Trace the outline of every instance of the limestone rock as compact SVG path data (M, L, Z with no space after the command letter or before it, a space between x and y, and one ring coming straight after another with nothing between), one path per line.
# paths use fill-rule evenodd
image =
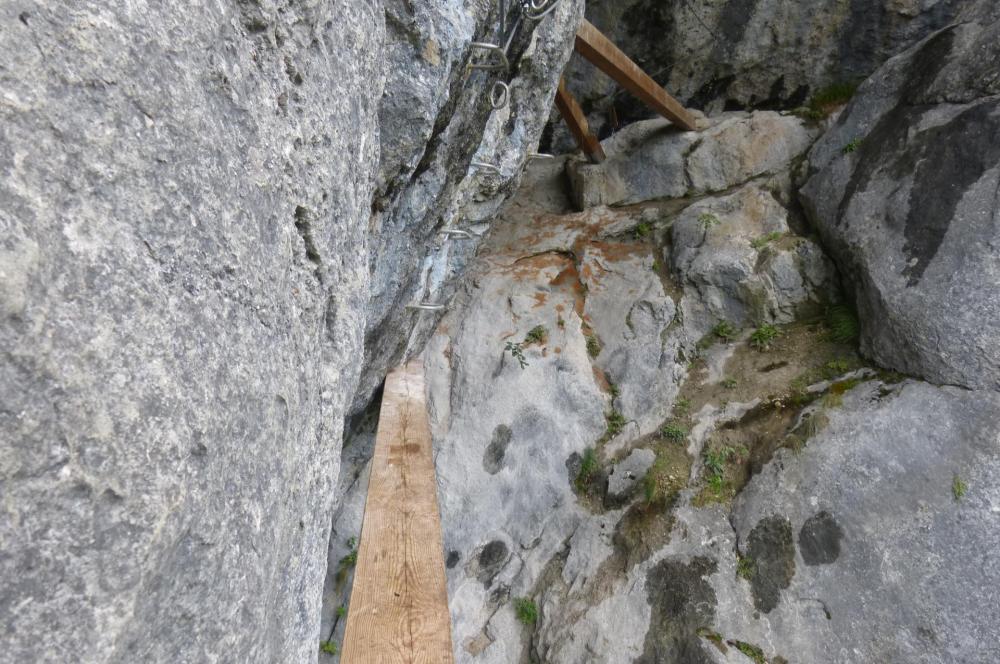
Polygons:
M700 132L685 132L675 129L666 120L649 120L628 127L604 143L608 160L600 164L591 164L581 159L569 161L568 171L576 206L580 209L601 205L624 205L661 198L674 198L722 191L757 177L786 171L798 157L806 152L819 133L796 117L768 111L749 113L729 113L709 120L709 126Z
M811 177L802 190L803 204L851 286L862 324L862 350L879 363L935 382L1000 389L1000 300L994 285L1000 282L1000 211L996 193L1000 183L1000 82L994 64L1000 56L1000 21L969 21L944 29L889 62L869 79L832 129L818 142L809 155Z
M687 105L714 115L724 110L793 108L803 105L812 94L834 84L862 81L887 59L952 21L960 10L974 4L974 0L879 0L844 2L840 0L731 0L698 3L687 0L590 0L586 16L671 93ZM592 127L602 139L631 122L653 117L653 112L606 77L594 74L593 66L581 58L574 58L566 74L568 85L581 102ZM559 152L577 149L562 122L557 119L552 123Z
M832 263L812 240L791 233L788 223L788 211L769 190L751 182L728 195L701 199L677 215L672 227L671 264L681 282L696 291L698 297L686 297L682 306L686 320L699 319L708 328L721 320L739 327L750 324L783 323L821 313L825 305L838 300L837 276Z
M652 450L638 448L633 450L625 459L613 466L609 474L606 503L610 505L621 505L631 497L649 469L654 463L656 456Z
M315 662L320 635L320 609L345 419L366 406L388 368L423 346L436 317L405 308L419 299L447 302L477 242L440 237L443 225L485 224L515 187L528 152L536 148L583 4L568 0L512 44L511 101L494 111L483 94L495 80L482 72L466 77L471 42L496 30L489 6L442 0L351 2L340 0L122 3L96 0L82 3L3 3L0 12L0 365L0 479L5 508L1 517L0 658L21 662ZM486 176L469 165L474 158L498 163L502 174Z

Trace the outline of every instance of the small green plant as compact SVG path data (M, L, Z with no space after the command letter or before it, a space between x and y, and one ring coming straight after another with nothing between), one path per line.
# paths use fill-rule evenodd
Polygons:
M623 415L618 410L613 410L606 415L607 425L607 437L612 438L622 431L627 421Z
M678 416L682 416L686 415L689 411L691 406L691 401L687 398L678 398L674 405L674 413Z
M527 626L532 626L537 622L538 616L538 610L534 601L526 597L522 597L515 600L515 614L518 620L523 624Z
M752 644L746 642L735 640L729 640L727 643L750 659L756 664L767 664L766 658L761 648Z
M842 153L846 155L854 152L862 145L863 139L859 137L856 137L846 144L842 149Z
M586 349L591 358L595 358L601 353L601 344L595 335L588 335L586 338Z
M670 422L665 424L660 431L661 436L666 439L671 441L678 442L685 440L688 434L688 430L674 423Z
M816 91L810 99L807 106L795 110L795 114L808 120L821 120L827 117L836 108L850 100L857 88L857 83L851 82L838 82Z
M716 647L725 652L724 640L722 635L706 627L699 627L696 632L699 637L704 638L714 643Z
M320 643L319 650L323 653L333 656L338 654L339 650L337 642L331 640L327 640Z
M738 383L737 379L732 377L727 377L721 383L724 388L729 389L733 389L737 387Z
M565 321L561 315L559 315L557 319L557 325L560 329L564 329L565 327Z
M967 485L957 474L953 476L952 491L955 501L960 501L965 495L967 491Z
M613 382L609 381L609 392L612 398L618 398L620 395L620 388Z
M750 338L750 345L757 350L761 352L769 350L774 342L780 334L777 328L769 324L763 324L754 331Z
M715 337L727 342L733 339L737 335L738 331L729 321L721 321L715 325L712 331Z
M347 614L347 608L345 605L341 605L336 609L336 613L339 618L345 618Z
M850 364L848 360L840 358L830 361L825 364L822 371L824 378L829 379L845 374L850 370Z
M827 310L826 321L826 325L829 331L829 340L839 343L852 343L859 337L859 325L857 317L849 306L840 304L832 306Z
M776 231L761 236L751 241L752 248L759 250L774 241L781 239L784 235L784 233Z
M647 236L652 231L652 227L649 223L643 222L636 226L633 230L633 234L636 239L641 239Z
M534 343L541 343L545 341L548 335L548 331L547 328L541 325L537 325L528 332L523 343L529 344Z
M756 568L755 560L749 556L738 556L736 571L737 576L749 581L753 578Z
M707 230L716 225L721 223L720 219L712 213L704 212L699 215L697 219L703 228L703 229Z
M521 343L507 341L505 347L505 352L509 352L513 358L517 360L522 370L529 366L523 354L523 347Z
M575 482L576 486L579 491L584 491L597 471L599 465L596 452L593 448L587 448L584 453L581 459L581 464Z

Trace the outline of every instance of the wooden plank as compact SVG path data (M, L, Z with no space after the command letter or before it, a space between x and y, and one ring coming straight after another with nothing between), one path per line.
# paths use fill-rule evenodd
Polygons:
M696 129L695 119L679 102L672 97L585 18L576 34L575 50L618 83L661 115L685 130L692 131Z
M590 132L589 124L580 106L565 84L565 80L561 79L557 90L556 105L580 148L590 159L596 163L603 162L606 158L605 154L599 140Z
M443 550L430 431L424 393L423 363L414 361L392 371L386 379L347 622L341 662L349 664L453 664L453 658Z

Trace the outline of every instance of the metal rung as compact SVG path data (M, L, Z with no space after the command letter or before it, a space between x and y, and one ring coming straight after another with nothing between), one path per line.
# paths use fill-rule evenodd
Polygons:
M441 311L447 309L446 305L434 303L428 303L424 303L414 304L407 305L406 308L411 310L434 311Z
M530 20L539 21L553 11L558 4L559 0L530 0L523 5L524 9L524 13Z
M471 42L470 48L488 51L498 55L502 64L496 64L492 65L475 63L471 63L467 65L467 69L476 69L492 71L501 70L505 71L509 70L510 64L504 49L500 46L495 44L484 42Z
M469 232L464 230L458 229L442 229L438 234L443 235L450 237L456 237L462 239L475 239L476 236Z
M498 175L502 175L502 170L497 166L486 162L476 161L472 161L471 165L479 169L491 171Z

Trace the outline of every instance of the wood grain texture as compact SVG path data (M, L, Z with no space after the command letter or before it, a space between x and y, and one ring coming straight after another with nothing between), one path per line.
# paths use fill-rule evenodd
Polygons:
M576 35L575 50L581 55L658 113L683 129L691 131L696 129L696 122L693 116L676 100L672 97L590 22L584 19Z
M606 157L600 142L590 131L587 119L576 99L570 92L565 84L565 80L561 79L557 90L556 105L581 150L593 161L597 163L604 161Z
M454 664L439 512L430 432L425 400L423 364L417 360L392 371L386 379L347 622L341 661L345 664Z

